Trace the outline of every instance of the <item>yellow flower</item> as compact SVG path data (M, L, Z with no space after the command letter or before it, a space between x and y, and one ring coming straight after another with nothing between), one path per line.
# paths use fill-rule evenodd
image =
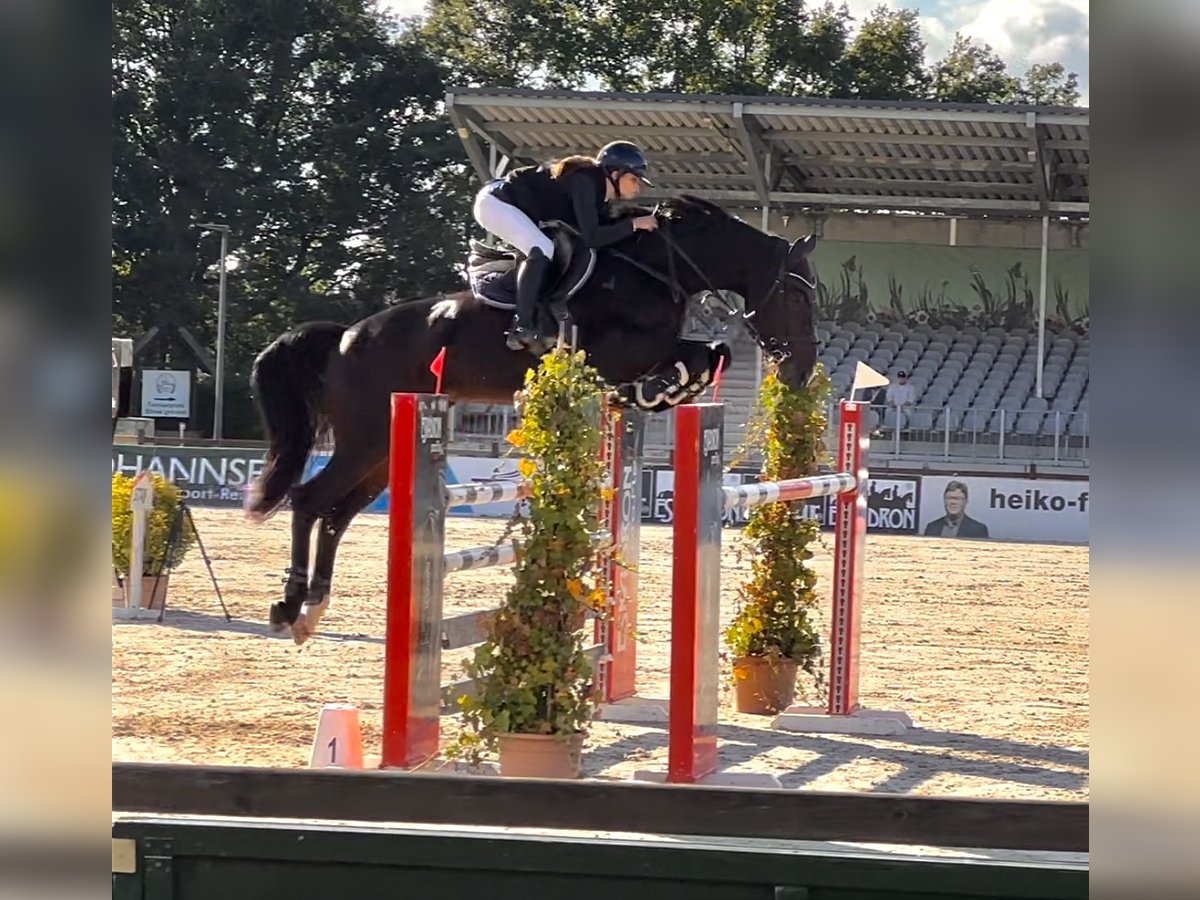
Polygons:
M523 458L518 463L518 469L521 475L525 478L532 478L536 471L536 465L533 460Z
M507 436L507 441L515 447L522 447L525 443L525 439L523 433L518 429L513 429Z

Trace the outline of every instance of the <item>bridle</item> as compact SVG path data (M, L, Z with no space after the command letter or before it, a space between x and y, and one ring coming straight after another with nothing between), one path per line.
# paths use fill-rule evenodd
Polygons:
M670 218L660 213L658 205L652 213L662 222L657 232L667 245L668 274L665 275L619 251L609 248L611 254L634 266L644 273L667 286L676 302L686 305L690 298L677 279L676 255L707 285L709 294L720 298L720 293L704 271L670 235ZM816 285L805 278L787 270L788 245L784 240L781 245L775 277L758 302L741 314L741 322L757 345L778 365L792 355L790 341L780 341L774 338L764 338L753 322L754 317L777 298L789 278L796 279L815 293ZM810 347L817 345L816 336L806 336L803 340Z

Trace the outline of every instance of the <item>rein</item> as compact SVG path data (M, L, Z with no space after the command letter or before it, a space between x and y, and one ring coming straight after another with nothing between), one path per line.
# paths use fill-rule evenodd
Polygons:
M669 218L661 217L662 224L658 233L667 245L669 274L665 275L620 251L609 248L608 252L638 269L669 288L675 301L685 305L690 298L677 279L675 256L681 258L700 278L708 287L708 293L719 297L719 293L705 272L679 244L670 237ZM791 355L788 342L782 344L773 338L765 340L753 323L752 319L776 298L788 277L794 277L812 290L815 286L802 277L786 271L787 245L784 241L779 257L775 278L758 303L741 314L742 322L753 339L774 362L780 363ZM815 344L815 340L809 339L808 344Z

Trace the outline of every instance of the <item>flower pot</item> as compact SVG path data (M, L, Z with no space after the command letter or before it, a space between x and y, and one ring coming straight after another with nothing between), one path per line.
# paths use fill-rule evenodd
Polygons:
M579 733L571 735L505 734L498 737L501 775L511 777L572 779L581 776L581 757L584 735Z
M789 707L794 699L798 668L798 662L788 658L772 659L767 657L753 656L737 658L733 662L733 673L735 692L735 708L738 712L761 715L772 715Z
M163 572L161 576L149 575L142 575L141 601L141 607L148 609L162 609L164 605L170 576L168 572Z

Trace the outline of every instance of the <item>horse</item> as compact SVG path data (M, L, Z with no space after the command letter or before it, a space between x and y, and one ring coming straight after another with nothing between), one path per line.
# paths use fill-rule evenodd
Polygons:
M290 497L292 509L292 546L283 599L270 605L269 618L272 631L291 629L297 644L311 636L328 605L338 543L355 516L386 489L388 478L390 394L435 391L431 362L444 350L443 391L454 402L511 403L538 357L532 352L509 350L504 339L511 314L486 304L471 291L398 303L349 326L323 321L303 324L280 336L255 359L250 383L270 443L262 471L247 493L246 515L261 522ZM764 233L708 201L686 196L656 206L659 230L642 232L594 253L590 275L564 303L578 346L607 385L627 387L663 371L692 372L691 398L713 375L714 343L697 362L696 345L680 340L688 297L719 291L737 293L744 301L743 323L762 348L778 362L781 380L795 388L804 387L814 370L817 352L814 322L816 277L810 258L816 239L812 236L792 242ZM308 481L299 483L316 440L331 431L335 449L327 466ZM312 576L308 579L311 531L321 521Z

